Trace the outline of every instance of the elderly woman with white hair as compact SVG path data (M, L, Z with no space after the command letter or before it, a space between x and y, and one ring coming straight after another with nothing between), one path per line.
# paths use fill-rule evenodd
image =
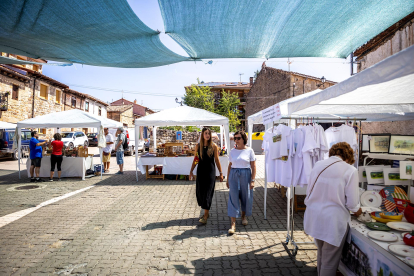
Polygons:
M123 145L125 141L126 137L126 135L122 132L124 132L124 128L119 126L116 132L117 139L115 144L116 144L115 148L116 154L116 159L117 163L119 166L120 170L115 174L123 174L124 154L124 150Z

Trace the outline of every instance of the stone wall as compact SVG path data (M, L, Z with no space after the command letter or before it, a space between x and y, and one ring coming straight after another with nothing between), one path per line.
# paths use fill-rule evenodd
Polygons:
M33 94L31 82L25 83L8 76L0 75L0 92L5 92L9 91L11 93L8 97L8 111L0 111L0 120L7 122L14 123L31 118L32 114L32 100ZM18 99L12 99L12 93L13 85L19 86Z
M414 18L411 21L401 28L393 35L387 39L379 46L374 50L363 56L358 57L358 73L365 69L410 46L414 45ZM383 133L387 133L409 135L414 135L414 120L409 121L389 122L370 122L372 123L364 122L362 124L362 132L368 134Z
M157 137L157 143L174 142L176 142L176 131L172 130L162 129L157 129L157 133L156 139ZM181 141L185 144L196 144L198 141L199 136L199 132L193 131L195 132L182 131L183 140Z
M256 80L247 96L247 101L245 109L246 111L246 119L250 116L264 109L294 96L296 96L319 89L325 89L335 84L331 82L325 82L324 84L319 80L300 75L297 75L293 73L269 67L263 67L259 73ZM265 130L263 125L254 125L254 131L256 132Z
M132 107L128 109L120 114L120 116L119 121L125 125L129 128L130 128L134 127L134 122L133 109Z

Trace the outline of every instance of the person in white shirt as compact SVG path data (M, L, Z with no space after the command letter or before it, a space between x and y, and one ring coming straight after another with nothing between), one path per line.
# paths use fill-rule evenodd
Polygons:
M113 136L109 133L108 128L104 128L104 132L106 141L106 146L107 147L103 148L103 156L104 172L109 172L110 161L112 148L112 144L114 144L114 140Z
M329 152L329 159L324 160L317 162L311 172L310 179L305 200L306 209L304 217L304 232L313 237L318 248L317 259L317 265L318 275L326 276L335 275L341 258L341 254L349 227L348 224L350 220L350 211L359 216L362 212L359 201L358 172L356 168L351 165L355 162L354 157L354 152L348 143L344 142L340 142L332 146Z
M247 142L247 134L243 131L238 131L234 134L234 138L236 146L237 147L231 150L229 155L228 178L226 184L229 189L228 214L231 218L231 227L228 232L230 234L234 234L236 230L236 218L242 216L242 224L246 226L248 222L246 217L252 215L253 196L253 190L255 182L256 171L255 156L253 149L246 146ZM240 204L241 206L241 213L240 210Z

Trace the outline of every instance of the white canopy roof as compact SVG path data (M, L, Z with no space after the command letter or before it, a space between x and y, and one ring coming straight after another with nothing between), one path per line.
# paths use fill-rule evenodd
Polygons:
M6 122L0 121L0 129L15 129L17 125L15 124Z
M218 126L222 125L227 126L229 125L228 118L208 111L192 107L186 106L180 106L178 107L164 110L135 120L135 126L194 126L199 125Z
M414 45L386 59L338 84L321 91L315 91L286 100L286 101L293 100L294 104L290 104L286 112L282 111L282 116L303 117L332 117L333 119L338 117L345 118L364 118L368 121L383 121L414 120ZM249 124L261 124L261 112L251 115L248 119ZM284 101L279 104L282 110Z
M115 127L122 126L121 123L107 118L96 116L86 112L77 109L65 111L52 113L25 120L17 123L17 127L22 128L66 128L87 127L100 128L101 124L104 127Z
M311 92L299 95L295 97L287 99L279 103L281 113L282 117L289 117L294 111L302 109L309 106L309 105L316 104L319 102L317 97L314 96L323 90L318 89ZM260 111L248 117L248 125L255 124L263 124L262 111Z

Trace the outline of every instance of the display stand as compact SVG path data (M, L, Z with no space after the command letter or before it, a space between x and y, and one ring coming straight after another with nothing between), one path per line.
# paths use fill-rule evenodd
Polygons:
M146 179L163 179L163 180L165 179L164 174L158 175L150 175L149 172L149 168L148 170L149 165L145 165L146 167Z

